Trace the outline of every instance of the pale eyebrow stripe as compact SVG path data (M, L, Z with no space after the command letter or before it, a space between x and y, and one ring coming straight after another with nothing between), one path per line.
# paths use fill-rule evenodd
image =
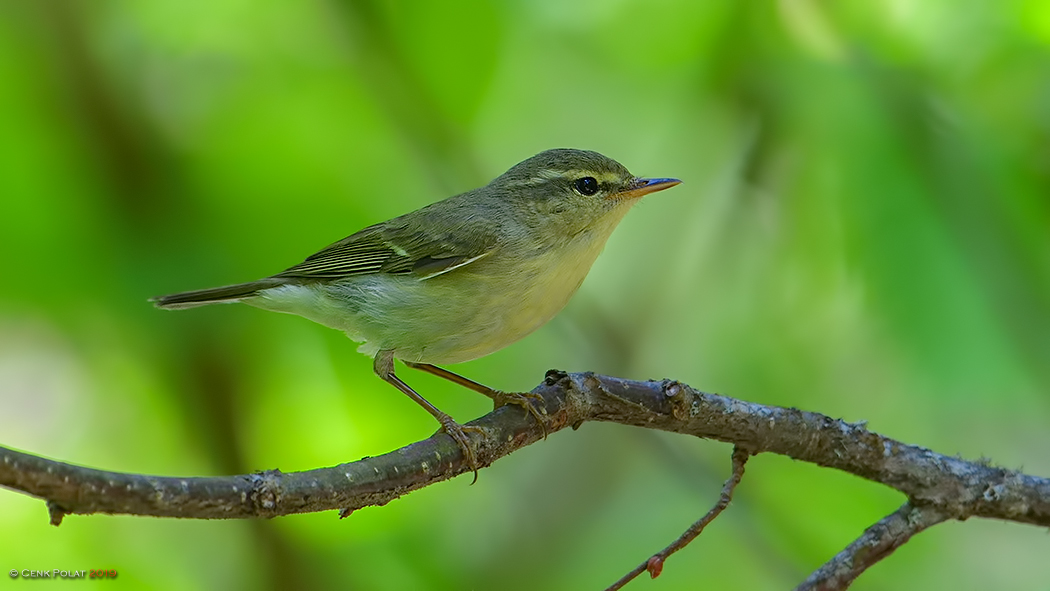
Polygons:
M525 186L533 186L543 184L553 179L563 176L563 174L553 169L544 169L535 176L531 178L508 183L508 186L518 187Z
M539 172L537 176L533 177L529 182L531 184L540 184L546 181L562 177L566 174L553 169L544 169Z
M544 169L535 176L529 179L515 182L510 186L533 186L545 183L553 179L565 177L572 178L586 176L594 176L600 183L610 183L621 180L615 172L607 172L598 174L581 169L574 169L566 171L560 171L552 169Z
M614 172L597 173L583 169L574 169L563 172L560 176L564 175L570 178L574 178L586 176L592 176L601 183L609 183L620 180L619 176Z

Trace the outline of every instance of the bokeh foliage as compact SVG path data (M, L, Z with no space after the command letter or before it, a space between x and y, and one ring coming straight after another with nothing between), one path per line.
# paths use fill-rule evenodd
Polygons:
M300 319L237 306L163 313L144 301L151 295L258 278L281 269L354 230L478 185L539 150L565 145L602 151L641 175L681 177L684 185L646 200L627 217L574 301L553 323L509 349L455 369L496 388L530 389L550 366L640 378L674 377L706 390L845 417L905 441L1050 475L1050 5L1044 1L904 0L885 2L630 0L392 3L344 0L175 2L1 0L0 7L0 246L6 270L0 289L0 443L68 461L114 470L192 475L309 469L388 451L432 433L433 419L371 375L371 364L341 335ZM611 425L591 425L557 435L482 472L477 486L457 479L339 522L332 513L258 522L183 522L125 517L74 517L51 529L40 501L0 492L0 569L117 568L119 587L527 588L599 588L669 541L713 502L730 463L728 446ZM904 499L878 485L777 457L754 457L732 508L644 588L789 588ZM970 521L929 530L862 578L855 588L1031 588L1050 580L1046 532L1008 524ZM439 406L464 421L488 411L486 400L423 375L402 374Z

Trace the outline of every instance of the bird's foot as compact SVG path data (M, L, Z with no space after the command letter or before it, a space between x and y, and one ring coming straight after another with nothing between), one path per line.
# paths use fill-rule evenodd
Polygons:
M459 446L463 454L466 463L473 473L472 485L477 481L479 467L476 453L466 434L468 432L484 434L485 430L479 427L467 425L461 425L453 420L450 416L445 415L437 418L442 426L442 430L452 438Z
M511 404L524 408L538 423L543 431L544 440L549 432L547 428L549 420L545 407L545 401L542 396L534 393L510 393L493 390L492 398L496 408L506 405Z

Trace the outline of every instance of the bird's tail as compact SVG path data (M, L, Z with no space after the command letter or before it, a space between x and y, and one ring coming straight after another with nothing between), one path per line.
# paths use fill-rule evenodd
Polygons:
M270 278L251 282L214 288L184 292L150 298L156 307L164 309L183 309L217 303L232 303L256 295L262 290L285 284L285 280Z

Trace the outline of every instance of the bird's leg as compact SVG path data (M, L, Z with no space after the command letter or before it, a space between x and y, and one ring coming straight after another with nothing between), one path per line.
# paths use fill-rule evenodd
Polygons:
M460 425L451 417L430 403L394 374L394 359L392 351L379 351L374 360L374 371L378 376L398 389L429 412L441 425L443 430L458 444L462 451L468 466L472 469L474 476L472 483L476 482L478 466L476 455L465 433L467 431L483 433L482 428Z
M495 407L510 404L521 406L533 416L543 429L545 439L547 435L547 429L546 420L532 403L532 401L538 401L542 410L544 399L536 393L509 393L496 390L447 370L430 364L408 362L404 363L409 367L427 372L445 379L491 398L494 402Z

